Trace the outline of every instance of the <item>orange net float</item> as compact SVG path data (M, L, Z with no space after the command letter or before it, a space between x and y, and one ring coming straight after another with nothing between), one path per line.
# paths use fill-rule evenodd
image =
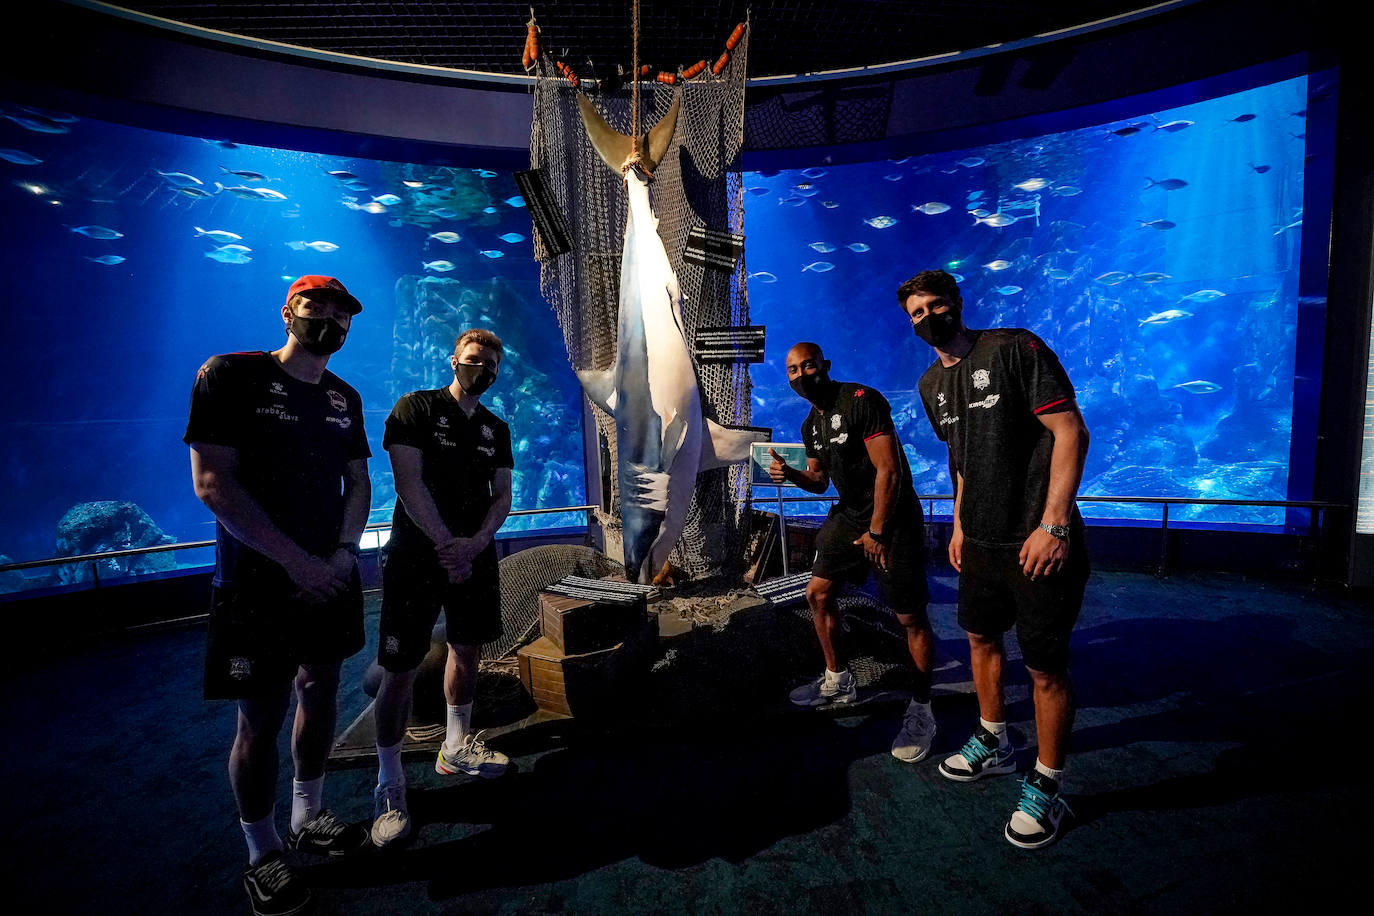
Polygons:
M554 62L555 68L561 75L565 76L571 86L576 89L579 86L580 80L570 66L560 60Z
M706 69L708 65L705 60L700 60L683 72L682 77L685 80L689 80L701 74Z
M726 42L725 47L727 51L733 51L738 44L742 39L745 28L745 23L741 22L735 28L730 35Z
M676 84L678 79L677 74L661 71L656 75L656 80L660 83L671 86Z
M540 54L538 30L532 18L527 25L527 35L521 64L528 70L537 60Z
M728 64L731 58L731 53L726 50L713 65L711 69L714 75L720 75Z
M649 78L653 72L652 66L645 64L640 67L638 75L639 79L643 80Z

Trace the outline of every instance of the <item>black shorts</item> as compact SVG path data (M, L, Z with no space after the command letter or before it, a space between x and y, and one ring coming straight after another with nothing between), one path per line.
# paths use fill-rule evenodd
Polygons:
M445 614L447 643L458 645L482 645L499 639L503 630L497 555L493 542L472 561L472 576L458 584L451 583L432 549L389 546L382 551L383 599L379 631L378 662L385 669L398 673L415 669L429 650L432 633L441 607Z
M327 664L340 662L362 649L365 643L362 590L356 564L346 591L323 603L312 603L296 597L293 586L256 587L244 584L213 588L205 665L204 693L205 699L247 699L270 696L292 680L301 664Z
M814 577L861 586L873 575L878 581L883 602L898 614L925 617L929 594L927 581L923 523L919 514L892 522L886 570L877 570L855 542L868 530L867 526L857 525L833 509L816 536L817 556L811 572Z
M1054 574L1033 580L1024 573L1017 547L991 548L964 541L959 582L958 623L967 632L986 637L1000 635L1015 625L1024 663L1031 669L1050 674L1061 673L1068 668L1070 634L1078 618L1090 569L1082 536L1076 531L1071 535L1069 555L1063 568Z

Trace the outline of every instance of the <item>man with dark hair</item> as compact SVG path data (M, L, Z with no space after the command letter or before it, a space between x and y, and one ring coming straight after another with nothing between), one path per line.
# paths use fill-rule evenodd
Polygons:
M448 654L442 683L448 710L446 734L434 767L441 775L467 774L490 778L505 772L510 759L481 741L470 725L481 647L502 634L501 603L494 536L511 509L513 456L508 426L478 401L496 379L504 351L500 338L486 329L471 329L460 335L450 358L454 379L444 388L406 393L386 421L384 444L391 458L397 495L391 538L385 549L378 662L384 671L374 706L379 764L378 784L374 792L372 842L380 848L404 839L410 832L401 750L411 705L415 670L426 654L440 609L445 613Z
M922 272L901 285L896 294L918 337L935 348L937 357L918 382L922 400L936 434L947 444L955 493L953 530L947 553L959 577L959 624L967 631L981 723L961 751L941 762L940 773L953 781L967 782L1017 769L1004 718L1002 634L1014 624L1033 689L1038 751L1035 767L1023 780L1020 802L1003 830L1007 840L1021 848L1039 848L1054 841L1068 808L1060 791L1074 709L1068 669L1070 634L1080 612L1089 566L1076 498L1089 441L1070 381L1055 354L1032 332L1022 329L971 330L963 324L960 289L951 274L935 270Z
M913 695L891 753L901 761L915 763L927 756L937 728L929 704L934 640L926 614L928 596L924 551L923 517L887 400L870 386L830 380L830 364L816 343L800 342L792 347L785 358L790 387L812 407L801 429L808 462L804 472L788 466L775 451L769 471L774 482L789 482L811 493L824 493L833 479L839 498L816 537L817 555L806 593L827 669L818 679L791 692L790 700L797 705L819 706L852 702L857 696L856 683L837 641L841 625L835 599L844 584L861 584L875 574L885 600L907 632L908 647L915 666Z
M213 356L198 370L186 433L196 494L216 516L217 550L205 675L205 698L238 700L237 731L229 759L229 774L250 856L243 880L255 913L262 916L299 912L311 896L284 861L273 801L278 771L277 742L293 687L297 702L292 744L295 773L288 843L297 850L338 857L367 844L366 829L340 821L320 806L325 764L334 736L340 664L364 646L362 594L355 560L371 499L361 398L325 366L342 344L361 305L336 278L307 275L292 283L281 313L288 339L278 351Z

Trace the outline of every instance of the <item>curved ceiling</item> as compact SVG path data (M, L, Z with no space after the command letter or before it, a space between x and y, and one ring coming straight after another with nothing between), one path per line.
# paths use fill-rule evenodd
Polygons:
M717 57L736 22L753 17L748 66L752 78L847 69L925 58L1027 39L1140 11L1172 9L1185 3L1142 0L922 0L724 0L701 2L641 0L640 60L667 71ZM520 57L532 5L548 50L586 75L607 75L631 60L632 0L556 2L447 2L443 0L400 2L337 2L130 0L118 5L135 12L244 37L387 61L510 75L521 75Z

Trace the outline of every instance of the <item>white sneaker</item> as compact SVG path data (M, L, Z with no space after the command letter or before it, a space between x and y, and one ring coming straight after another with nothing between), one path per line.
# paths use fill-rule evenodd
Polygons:
M410 833L411 825L406 802L406 787L404 783L383 783L374 788L374 819L370 833L372 843L379 848L383 848L392 843L405 839Z
M924 759L930 751L937 728L935 720L929 703L919 703L913 700L909 705L904 715L903 724L892 745L891 752L894 757L904 762L915 763Z
M476 775L485 778L492 778L502 775L509 765L509 756L491 749L475 735L469 735L456 751L450 751L446 744L441 746L435 765L436 772L442 775L454 775L461 772L467 775Z
M856 679L850 671L846 670L833 678L828 671L815 680L789 692L789 700L796 705L810 707L845 704L855 701L857 697Z

